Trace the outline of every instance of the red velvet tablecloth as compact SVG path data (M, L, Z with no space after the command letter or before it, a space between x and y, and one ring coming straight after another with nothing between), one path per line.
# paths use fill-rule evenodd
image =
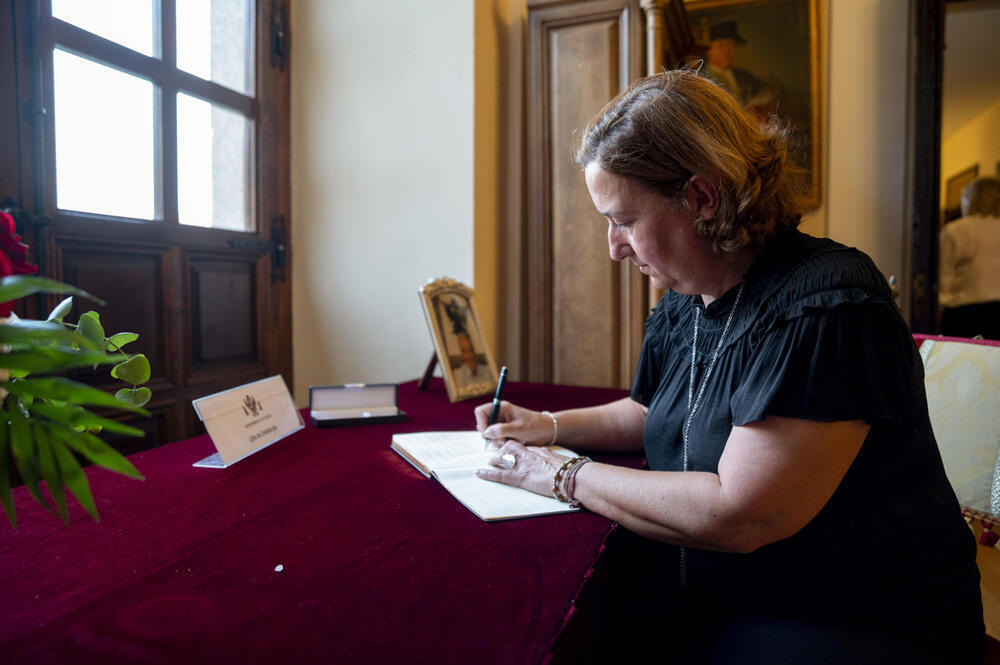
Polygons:
M439 379L424 393L412 383L400 385L399 404L409 415L405 423L347 428L306 429L224 470L190 466L215 451L207 435L137 454L129 458L147 479L141 483L93 467L87 471L102 520L96 524L74 504L69 527L39 508L22 487L14 490L20 528L0 524L0 661L10 663L264 663L287 662L374 663L536 663L544 661L609 530L609 520L588 512L496 523L482 522L435 482L424 477L388 448L393 432L474 428L472 410L479 400L450 405ZM555 410L598 403L624 396L624 391L509 383L505 397L526 406Z

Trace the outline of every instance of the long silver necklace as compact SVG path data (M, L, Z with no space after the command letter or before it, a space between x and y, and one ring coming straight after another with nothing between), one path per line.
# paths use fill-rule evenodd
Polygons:
M700 310L695 305L695 317L693 330L692 351L689 378L687 415L682 430L683 471L687 472L689 464L688 449L689 431L695 414L700 406L705 390L725 342L737 308L743 292L745 283L741 281L740 286L719 340L711 358L696 394L695 389L697 346L700 316ZM680 586L684 586L686 582L687 548L682 546L679 553L679 572Z

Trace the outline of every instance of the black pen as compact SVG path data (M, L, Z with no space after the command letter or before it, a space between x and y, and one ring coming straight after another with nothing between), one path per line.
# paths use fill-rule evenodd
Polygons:
M507 377L508 369L504 365L501 369L495 395L492 404L492 408L487 423L487 427L496 423L499 415L500 406L502 399ZM488 448L491 442L489 439L486 439L486 448Z

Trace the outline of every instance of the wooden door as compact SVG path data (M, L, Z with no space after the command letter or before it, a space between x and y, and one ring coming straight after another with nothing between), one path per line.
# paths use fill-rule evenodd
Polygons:
M608 256L607 221L594 210L580 169L573 160L574 145L590 117L643 72L644 56L641 12L638 0L580 0L560 3L529 3L529 43L527 85L526 246L526 373L529 380L570 384L618 387L629 387L642 340L648 301L647 279L630 263L613 263Z
M203 78L180 68L176 36L195 27L178 18L176 0L150 2L155 43L149 56L67 20L54 18L50 1L11 0L4 8L0 49L4 50L0 72L0 132L4 157L0 170L0 198L13 210L42 274L73 284L106 300L105 308L77 300L74 313L96 309L107 331L132 331L141 337L129 350L145 352L152 366L150 418L131 422L147 432L145 440L120 445L124 453L188 437L203 431L190 400L278 373L291 385L289 235L287 4L257 0L208 0L200 6L211 13L212 44L232 44L217 23L219 11L244 11L235 36L245 41L246 70L233 79L246 82L246 89L220 82L215 52L210 55L211 74ZM74 99L56 86L60 59L71 57L91 68L105 67L113 77L127 73L130 83L151 89L152 213L147 217L101 212L100 202L92 206L60 206L70 188L57 156L58 121L71 113L59 99ZM214 187L224 180L228 189L221 194L213 188L211 212L187 203L185 191L200 184L191 174L203 166L184 152L186 144L208 151L212 162L207 172ZM185 141L187 111L211 119L205 140ZM92 104L98 113L114 114L116 100L95 96L77 104ZM54 300L25 304L29 314L45 313ZM81 377L98 385L111 380L99 371ZM229 155L222 134L235 136L236 154ZM210 220L205 228L183 222L196 217Z

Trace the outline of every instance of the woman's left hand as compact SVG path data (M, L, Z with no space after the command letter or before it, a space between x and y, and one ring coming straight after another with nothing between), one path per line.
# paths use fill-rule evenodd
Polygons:
M489 461L490 467L478 469L475 475L484 479L522 488L547 497L552 497L552 483L556 472L567 458L545 447L527 446L515 441L509 440Z

